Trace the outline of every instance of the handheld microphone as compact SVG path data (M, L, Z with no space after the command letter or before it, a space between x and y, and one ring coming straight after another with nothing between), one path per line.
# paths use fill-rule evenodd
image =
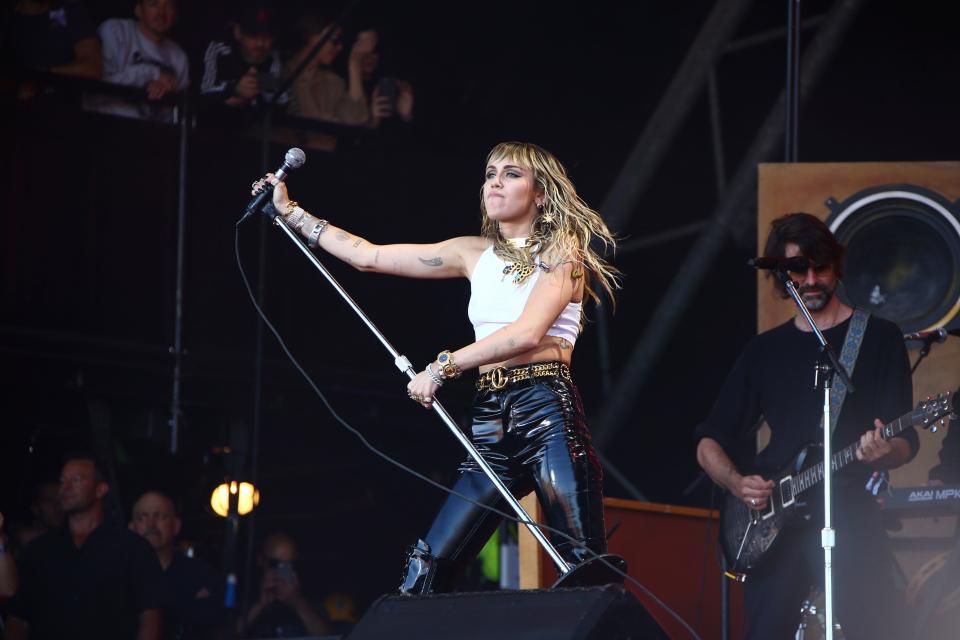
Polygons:
M906 341L926 341L932 343L941 343L945 342L949 334L954 333L953 331L949 331L943 327L939 327L931 330L904 334L902 338Z
M300 168L306 161L305 153L299 148L294 147L289 149L286 154L282 165L274 174L279 181L284 181L290 171ZM237 224L241 223L262 207L265 201L272 196L272 192L274 188L273 184L267 183L262 190L253 197L247 206L243 215Z
M788 257L762 257L752 258L747 261L747 265L756 269L769 270L788 271L796 273L805 273L808 269L810 264L808 259L802 256Z

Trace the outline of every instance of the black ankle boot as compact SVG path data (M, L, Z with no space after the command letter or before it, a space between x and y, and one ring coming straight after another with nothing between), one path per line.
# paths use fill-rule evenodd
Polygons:
M411 595L422 595L447 591L450 572L450 561L431 555L429 545L422 540L418 540L416 544L408 547L406 559L403 571L402 582L398 590L400 594Z

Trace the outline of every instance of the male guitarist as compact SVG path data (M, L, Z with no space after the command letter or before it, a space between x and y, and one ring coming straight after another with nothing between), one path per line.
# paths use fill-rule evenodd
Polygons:
M919 443L913 427L885 440L880 427L912 409L912 388L908 358L898 326L874 316L868 317L851 379L857 391L846 395L833 434L834 451L859 441L855 461L834 476L832 513L836 539L833 555L834 610L848 640L875 640L905 637L904 607L893 585L893 559L873 496L864 488L874 470L900 467L914 456ZM768 505L775 484L763 476L785 467L805 444L822 441L823 392L813 389L815 364L822 359L817 341L804 317L798 313L793 319L751 339L730 373L707 420L697 428L697 461L715 482L753 510L763 511ZM747 639L764 640L792 639L799 621L801 603L813 584L823 584L824 566L820 532L823 524L822 486L803 495L811 517L788 526L745 580ZM839 356L851 324L865 319L834 295L843 271L844 249L823 222L808 213L793 213L774 220L765 248L765 256L808 258L807 272L791 274L815 322ZM752 432L762 417L772 430L769 445L756 454ZM782 282L774 278L776 292L787 298Z

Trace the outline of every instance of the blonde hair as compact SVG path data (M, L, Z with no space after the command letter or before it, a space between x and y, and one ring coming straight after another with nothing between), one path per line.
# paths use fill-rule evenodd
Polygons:
M534 221L527 245L522 248L510 243L502 234L498 223L490 219L487 214L481 188L482 235L494 241L494 253L502 259L517 264L532 264L538 256L558 257L560 263L570 261L574 262L574 275L581 274L585 277L585 291L592 300L599 305L602 299L591 283L596 282L615 307L614 291L620 288L619 272L591 247L592 240L597 237L602 241L605 253L616 250L616 240L598 213L592 209L579 197L562 164L548 151L532 143L504 142L495 146L487 156L486 167L499 160L508 160L532 171L534 183L544 194L543 208Z

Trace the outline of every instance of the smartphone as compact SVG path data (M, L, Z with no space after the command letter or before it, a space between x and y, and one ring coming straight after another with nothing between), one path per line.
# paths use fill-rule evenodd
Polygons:
M388 98L391 106L395 108L398 90L395 79L387 77L382 77L378 79L377 87L378 95L382 98Z
M282 83L282 78L274 76L268 73L258 73L258 86L261 93L266 94L270 94L275 93Z
M276 565L275 569L279 580L289 584L296 582L296 574L292 563L286 562L281 562Z

